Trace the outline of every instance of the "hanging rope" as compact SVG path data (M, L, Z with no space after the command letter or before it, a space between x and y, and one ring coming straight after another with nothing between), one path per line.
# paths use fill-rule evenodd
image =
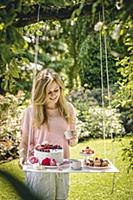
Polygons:
M105 57L106 72L107 85L108 99L108 105L109 113L111 113L111 109L110 111L111 108L110 95L110 90L109 75L108 64L108 60L107 45L107 41L106 34L104 34L104 43ZM111 135L112 147L112 161L114 164L115 159L114 161L114 150L113 139L113 135L111 131ZM103 22L105 25L105 13L104 4L103 0L102 1L102 16Z
M107 84L108 98L108 102L110 108L110 88L109 79L108 64L108 58L107 47L107 43L106 34L104 34L104 43L105 55L106 69ZM103 23L105 23L105 17L104 4L102 0L102 13Z
M102 94L102 106L103 122L103 130L104 146L104 155L106 158L106 144L105 127L105 114L104 101L103 80L103 64L102 59L103 61L102 48L102 38L101 31L99 32L100 44L100 57L101 73L101 78ZM110 88L109 79L108 64L108 60L107 45L107 41L106 34L104 34L104 45L105 55L106 71L107 84L108 98L108 105L109 113L111 113L110 110L111 109L110 102ZM114 164L114 153L113 136L111 132L112 149L112 161ZM104 5L103 0L102 1L102 18L104 25L105 23L105 18ZM113 193L115 184L115 173L113 174L112 185L112 189L111 194ZM100 13L99 15L99 22L100 20Z
M32 80L33 78L32 94L32 106L34 102L34 98L35 84L35 80L37 69L38 56L39 44L39 35L37 34L35 42L35 51L34 64L33 71L33 75ZM32 119L29 126L29 133L28 140L27 155L27 159L29 158L30 148L31 134L32 130L33 132L32 127ZM39 22L40 12L40 5L38 5L37 18L37 22Z
M35 54L34 61L33 76L33 81L32 96L32 104L34 101L34 96L35 84L35 80L37 69L38 56L39 44L39 35L37 34L35 42ZM37 22L39 22L40 12L40 4L38 7L37 20Z
M99 31L100 48L100 60L101 74L101 91L102 95L101 93L102 99L102 130L104 142L104 158L106 158L106 148L105 133L105 109L104 96L104 92L103 77L103 60L102 45L102 38L101 31ZM99 22L101 21L101 17L99 12Z

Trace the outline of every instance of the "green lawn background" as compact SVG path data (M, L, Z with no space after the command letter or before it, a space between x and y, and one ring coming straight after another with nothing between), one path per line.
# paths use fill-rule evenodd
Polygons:
M104 144L106 147L106 157L112 161L112 152L115 164L115 165L121 172L115 174L115 182L113 195L111 192L112 191L113 177L114 173L84 173L78 174L80 173L72 174L70 176L70 185L69 200L133 200L133 172L131 171L127 174L127 168L129 164L128 161L122 161L122 148L128 144L130 138L123 138L122 142L118 142L118 140L113 143L110 139L104 140L100 139L84 141L85 142L80 143L76 146L71 148L71 158L83 158L79 153L81 149L85 148L86 146L90 146L95 149L95 156L104 157ZM16 193L7 181L0 177L0 200L20 200ZM24 181L24 173L18 166L18 160L15 160L8 163L2 164L0 165L0 169L5 169L9 172L16 176L19 180Z

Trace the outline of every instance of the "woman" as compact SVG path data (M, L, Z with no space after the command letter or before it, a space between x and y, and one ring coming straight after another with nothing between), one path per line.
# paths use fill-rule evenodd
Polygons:
M66 131L73 131L75 134L75 123L76 117L72 103L67 102L64 96L64 86L62 81L58 74L54 71L50 69L45 69L38 73L36 78L34 91L33 98L33 105L31 105L25 110L23 115L21 131L22 131L22 136L20 144L20 160L19 164L22 166L26 160L26 157L32 155L34 148L36 144L41 144L46 141L51 144L58 144L63 148L64 152L64 158L69 159L70 157L69 146L73 146L77 144L78 139L74 133L72 138L68 140L65 138L64 133ZM43 199L50 200L63 200L67 199L68 195L69 187L69 174L61 174L58 176L54 173L38 173L28 172L26 175L26 181L28 186Z

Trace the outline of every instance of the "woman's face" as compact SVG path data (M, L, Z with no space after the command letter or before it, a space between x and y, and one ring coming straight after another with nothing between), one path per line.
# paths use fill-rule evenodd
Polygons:
M59 99L60 95L60 86L56 83L58 82L54 81L53 82L47 85L46 90L46 106L50 108L54 108Z

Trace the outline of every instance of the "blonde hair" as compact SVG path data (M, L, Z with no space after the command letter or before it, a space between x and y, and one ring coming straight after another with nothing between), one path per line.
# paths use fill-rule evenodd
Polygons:
M58 101L57 104L60 115L69 123L72 121L70 113L68 106L68 104L64 96L64 86L63 82L58 74L54 70L50 69L45 69L41 71L40 71L36 77L35 86L33 94L33 123L34 127L41 128L39 127L45 123L48 125L48 119L45 105L46 93L46 89L48 85L54 81L59 85L60 89L60 96Z

